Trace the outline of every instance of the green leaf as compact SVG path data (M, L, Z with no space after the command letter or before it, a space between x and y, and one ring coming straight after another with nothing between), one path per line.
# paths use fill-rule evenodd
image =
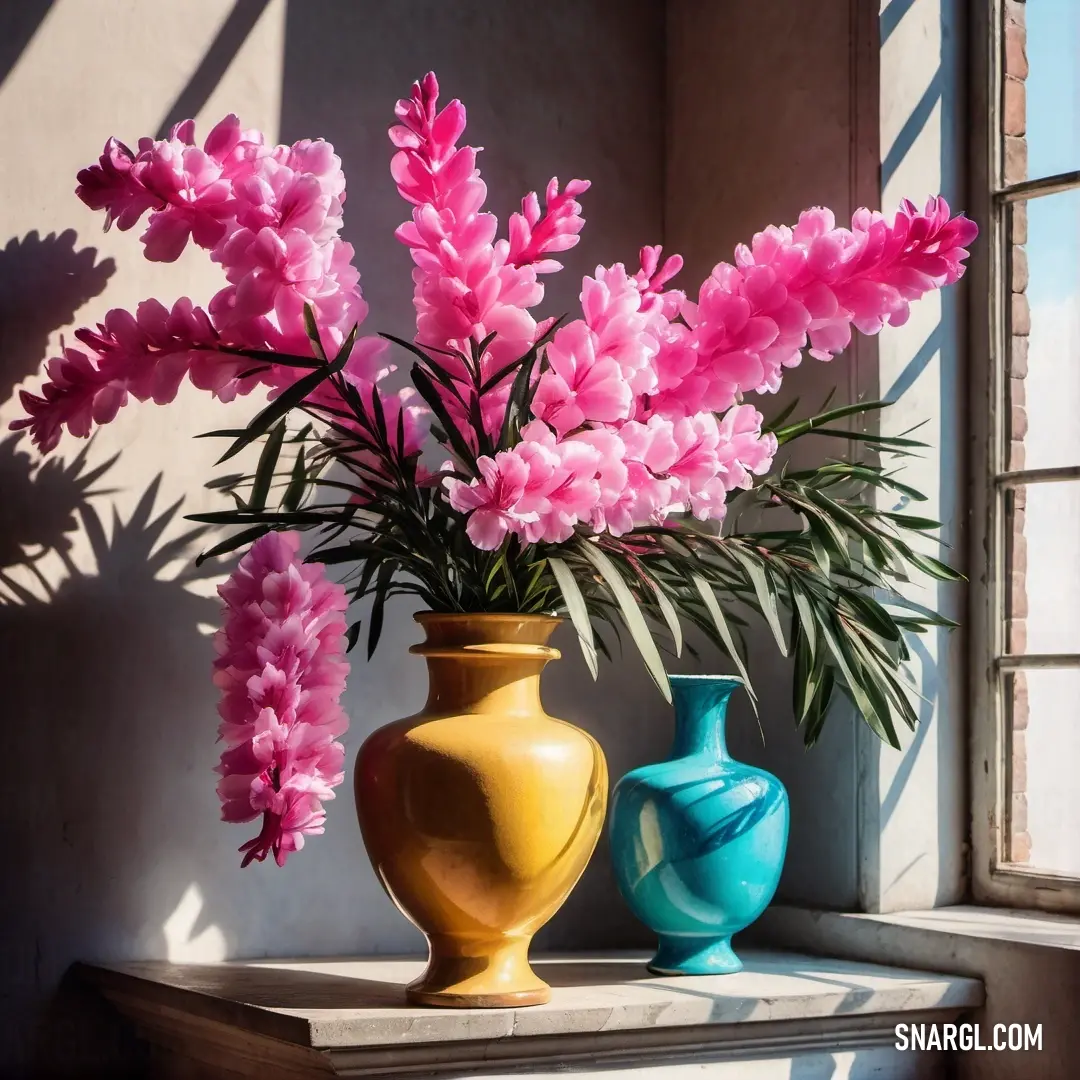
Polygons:
M235 473L215 478L207 482L204 487L209 490L218 490L234 488L245 480L245 474Z
M861 665L854 655L844 636L836 634L827 619L821 622L820 629L844 678L846 686L864 720L881 740L900 750L900 744L887 702L883 706L878 694L860 680Z
M805 638L812 663L817 656L817 637L816 624L812 607L809 598L794 574L789 583L789 587L802 632Z
M282 420L271 432L262 450L256 470L251 493L246 505L250 510L264 510L286 432L286 421Z
M200 566L207 560L233 551L240 547L253 542L271 530L271 525L259 525L236 533L196 556L195 565Z
M671 703L671 689L661 657L639 606L621 574L605 553L594 544L584 541L579 544L579 549L585 558L589 560L597 570L617 602L624 622L654 681L667 701Z
M955 570L939 560L915 551L903 542L896 541L896 545L900 550L904 558L916 567L934 579L950 582L957 582L965 580L964 575Z
M477 470L476 459L448 412L444 403L427 372L417 363L412 366L410 375L414 385L441 424L442 433L446 436L446 443L453 451L462 463L471 469L474 474Z
M354 324L348 335L345 338L342 345L331 366L337 371L342 370L346 364L350 356L354 346L358 332L359 324Z
M297 452L288 486L282 498L282 507L287 511L297 511L307 486L307 473L304 447L300 446Z
M511 386L497 448L501 450L507 449L515 442L520 427L519 419L526 406L526 399L529 395L531 375L539 351L534 347L524 358Z
M303 312L306 334L311 344L314 356L325 363L327 358L323 348L313 308L310 304L305 303Z
M673 639L673 644L676 657L681 657L684 642L681 624L676 609L665 592L662 585L650 576L646 579L656 598L657 605Z
M324 365L300 379L285 390L252 420L242 434L218 461L219 464L233 457L248 445L267 433L275 424L313 392L320 385L343 366L348 354L340 354L333 364Z
M246 434L247 429L219 429L209 432L198 433L193 437L198 439L205 438L234 438Z
M767 570L756 558L736 544L731 544L727 550L744 568L754 588L759 608L768 623L782 655L786 657L788 653L788 648L784 638L780 620L775 587Z
M236 355L258 360L266 364L300 368L310 370L318 367L323 361L313 356L305 357L292 354L268 350L234 348L218 346L217 351L230 355Z
M716 629L723 642L728 655L736 665L745 684L756 714L756 695L752 687L749 675L735 642L726 618L711 586L700 574L694 572L691 576Z
M808 749L815 744L823 728L834 691L835 679L832 669L826 666L822 668L820 680L810 698L803 730L804 744Z
M577 633L583 657L594 680L598 678L597 648L591 621L586 603L573 573L565 561L559 558L549 557L548 561L572 623Z
M854 403L823 412L786 427L772 429L780 446L794 439L821 428L835 420L849 416L862 414L884 408L893 403L884 401Z
M927 448L928 444L923 442L902 437L877 435L851 431L841 428L815 428L806 433L868 443L895 452L900 448Z
M765 426L763 430L775 433L780 426L792 415L798 406L800 399L797 397L786 406Z
M369 628L367 650L367 660L371 660L380 639L383 626L385 603L387 595L395 569L395 564L390 561L385 561L379 567L376 580L374 597L371 610Z

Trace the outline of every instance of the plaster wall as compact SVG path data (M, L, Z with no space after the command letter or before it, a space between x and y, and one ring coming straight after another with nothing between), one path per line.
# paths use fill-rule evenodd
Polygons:
M418 952L423 941L383 894L364 856L347 784L330 810L328 829L287 865L240 868L236 850L251 830L219 823L214 784L216 715L209 668L220 563L195 572L191 559L209 538L193 536L182 515L220 505L202 486L220 449L195 433L242 424L258 401L224 407L188 387L170 408L130 405L87 446L69 438L43 467L24 443L0 438L2 545L0 632L10 789L4 817L9 840L1 887L0 982L5 1000L0 1063L22 1061L41 1038L42 1011L72 960L147 957L194 961L236 956ZM0 161L1 422L19 414L14 392L75 328L149 296L206 301L224 283L203 252L191 249L173 266L146 263L135 231L100 234L101 219L74 198L75 175L114 133L128 144L192 113L202 134L227 111L281 140L326 136L342 155L349 183L345 235L355 246L374 328L412 336L411 262L392 230L408 216L388 173L394 101L430 68L438 71L446 96L463 98L495 210L502 219L552 175L592 179L584 238L549 287L547 314L574 306L582 275L602 261L633 260L640 244L659 242L662 230L663 25L660 6L637 0L555 1L539 8L481 2L301 3L210 0L59 0L0 6L0 136L8 150ZM550 679L548 707L599 735L616 775L664 751L664 703L634 662L609 669L594 687L568 635L560 679ZM426 693L423 666L405 647L419 637L406 609L397 609L371 665L358 652L347 697L349 761L372 728L418 709ZM646 940L615 892L604 852L544 936L547 948L598 947ZM111 461L88 495L77 478ZM15 565L44 545L50 550L30 568Z

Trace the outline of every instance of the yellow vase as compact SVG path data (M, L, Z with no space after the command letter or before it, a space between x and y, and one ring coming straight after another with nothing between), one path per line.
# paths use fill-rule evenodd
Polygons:
M558 910L583 872L601 833L607 798L607 767L601 747L588 733L544 713L539 694L540 672L560 653L546 644L560 620L549 616L488 614L456 615L425 613L416 616L428 639L410 650L427 658L430 696L422 712L374 731L359 751L355 774L357 808L366 848L381 882L400 910L425 934L429 947L429 966L406 990L412 1003L458 1007L510 1007L548 1002L551 990L529 967L530 939Z

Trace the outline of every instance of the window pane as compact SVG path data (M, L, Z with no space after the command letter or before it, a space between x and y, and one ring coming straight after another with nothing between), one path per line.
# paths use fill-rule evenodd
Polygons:
M1019 654L1080 652L1080 482L1033 484L1006 492L1005 534L1006 586L1006 651Z
M1074 0L1040 0L1030 3L1005 3L1004 107L1006 182L1013 183L1026 178L1039 178L1080 169L1080 5Z
M1009 323L1008 388L1009 404L1005 417L1008 451L1005 466L1009 470L1080 464L1080 189L1015 204L1009 210L1008 232L1012 240L1008 271Z
M1008 861L1055 873L1080 875L1080 785L1075 782L1080 761L1080 668L1033 669L1009 674L1004 680L1006 718L1011 735L1008 755L1010 819Z

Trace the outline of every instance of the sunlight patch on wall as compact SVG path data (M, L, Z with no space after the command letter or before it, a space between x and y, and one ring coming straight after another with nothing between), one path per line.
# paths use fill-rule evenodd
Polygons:
M226 958L226 939L219 927L211 923L193 934L199 922L204 905L204 899L198 884L192 883L185 891L173 912L161 926L166 944L166 959L171 962L203 963L220 961Z

